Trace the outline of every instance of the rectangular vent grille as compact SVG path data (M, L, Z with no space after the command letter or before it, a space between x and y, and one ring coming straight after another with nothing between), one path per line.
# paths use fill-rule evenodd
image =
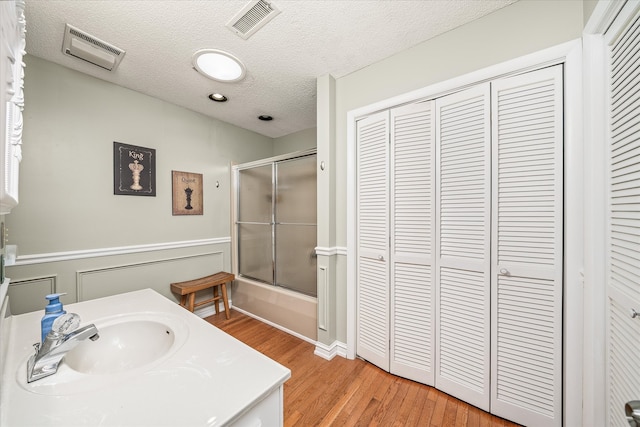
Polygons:
M82 60L112 72L116 69L124 56L125 51L115 46L88 34L77 28L67 24L65 28L65 32L62 49L63 54Z
M122 53L122 51L112 47L109 45L100 41L100 40L94 38L71 27L69 31L71 35L72 35L80 38L95 46L99 47L112 53L118 56Z
M280 13L280 10L271 3L263 0L252 0L225 25L232 31L242 38L246 40Z

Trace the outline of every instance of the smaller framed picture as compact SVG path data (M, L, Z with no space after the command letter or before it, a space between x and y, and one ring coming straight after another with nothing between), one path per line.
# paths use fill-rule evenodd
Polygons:
M155 168L156 158L156 150L117 142L114 142L114 195L156 196L156 172Z
M203 174L176 171L172 171L172 211L173 215L203 215Z

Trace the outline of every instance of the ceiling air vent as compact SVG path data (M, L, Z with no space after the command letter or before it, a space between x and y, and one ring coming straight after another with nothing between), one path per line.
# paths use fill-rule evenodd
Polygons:
M62 50L65 55L71 56L85 61L112 72L115 70L124 56L125 51L88 34L68 24L66 24Z
M271 3L264 0L252 0L225 25L232 31L242 38L246 40L280 13L280 10Z

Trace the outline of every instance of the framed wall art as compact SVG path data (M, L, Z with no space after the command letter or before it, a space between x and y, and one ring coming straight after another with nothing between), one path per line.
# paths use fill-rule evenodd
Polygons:
M156 196L156 172L155 168L156 160L156 150L117 142L114 142L114 195L123 195Z
M172 171L172 211L173 215L203 215L203 174L176 171Z

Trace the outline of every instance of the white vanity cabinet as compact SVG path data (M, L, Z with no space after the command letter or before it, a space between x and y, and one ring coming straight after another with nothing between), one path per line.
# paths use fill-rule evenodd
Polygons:
M22 115L24 104L23 86L24 82L24 68L23 57L25 53L25 19L24 14L25 0L10 1L0 1L0 82L2 86L0 90L0 215L7 214L18 204L18 170L21 157L21 148L23 124Z
M212 325L151 289L122 294L65 305L66 312L79 314L83 325L94 323L101 337L95 342L87 340L66 355L55 374L30 383L26 381L26 362L33 352L32 344L39 340L41 311L12 316L8 334L9 344L0 385L0 426L60 427L73 426L122 426L126 425L155 426L258 426L275 427L284 425L283 398L284 383L292 376L290 370ZM160 337L171 337L169 347L157 346ZM153 349L154 358L140 357L147 349ZM162 329L147 326L162 324ZM95 352L92 345L99 345Z
M234 422L231 424L235 427L277 426L284 426L283 407L284 397L283 386L273 391L265 398Z

